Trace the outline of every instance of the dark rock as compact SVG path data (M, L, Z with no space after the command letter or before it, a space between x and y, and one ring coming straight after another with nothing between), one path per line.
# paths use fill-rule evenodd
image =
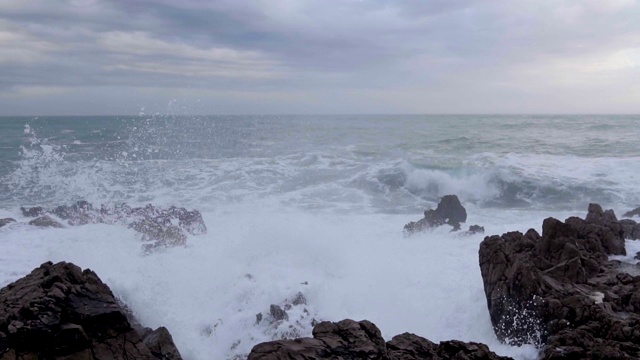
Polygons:
M619 221L623 231L623 236L625 239L636 240L640 239L640 224L633 220L629 219L624 219Z
M181 356L173 341L172 337L168 330L164 327L160 327L157 329L147 333L143 336L143 343L149 350L156 359L167 360L174 360L181 359Z
M90 270L82 270L73 264L63 262L54 264L47 262L26 276L0 290L0 354L10 354L8 358L73 359L154 359L177 360L181 358L165 328L161 328L143 340L138 332L134 330L122 308L118 305L110 289ZM158 348L160 356L153 356Z
M636 208L623 214L623 217L627 218L631 218L636 216L640 216L640 207L639 207L637 208Z
M320 322L313 328L313 338L301 338L293 340L284 340L262 343L254 346L247 360L305 359L389 359L384 341L378 328L373 324L365 320L360 322L349 320L343 320L337 323L327 322Z
M27 224L34 226L40 227L44 227L63 228L64 226L49 216L45 215L44 215L32 220Z
M292 301L292 305L294 306L301 305L306 305L307 303L307 301L304 295L300 292L298 292L295 296Z
M270 307L270 314L273 320L277 321L284 320L288 320L288 316L285 310L283 310L280 306L273 304Z
M542 235L531 229L525 234L514 232L484 238L479 251L480 265L490 317L496 334L500 340L513 344L533 343L543 347L543 359L575 358L622 359L640 358L640 332L629 331L640 324L640 314L632 302L633 295L640 290L640 278L619 272L619 263L608 260L608 256L625 254L624 241L620 225L612 211L604 211L597 205L591 203L586 220L575 217L569 218L564 222L551 218L544 220Z
M41 207L34 207L28 208L20 207L21 211L24 217L36 217L41 215L45 212L43 208Z
M466 221L467 215L465 208L461 204L457 196L455 195L445 195L440 201L436 209L434 210L425 210L423 218L416 222L410 222L404 226L404 232L409 235L417 232L447 224L453 227L453 231L457 231L461 229L460 224Z
M0 219L0 228L11 223L16 222L16 220L12 218L2 218L4 219Z
M457 196L455 195L445 195L440 201L435 211L440 217L444 219L446 223L453 224L458 224L466 222L467 216L466 210L461 204Z
M506 360L511 358L501 357L490 351L486 345L477 343L466 343L458 341L446 341L437 345L430 341L416 335L407 333L396 336L390 341L386 343L382 337L379 329L372 323L366 320L358 322L347 319L336 323L328 322L320 322L313 328L313 338L301 338L290 340L283 340L263 343L256 345L248 356L248 360L265 360L330 359L360 359L405 360L432 359L440 360L467 359Z

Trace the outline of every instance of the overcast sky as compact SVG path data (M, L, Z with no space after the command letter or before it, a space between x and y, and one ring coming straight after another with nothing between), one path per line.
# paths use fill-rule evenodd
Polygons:
M108 114L167 113L232 114L381 113L640 113L640 0L246 0L0 0L0 115Z

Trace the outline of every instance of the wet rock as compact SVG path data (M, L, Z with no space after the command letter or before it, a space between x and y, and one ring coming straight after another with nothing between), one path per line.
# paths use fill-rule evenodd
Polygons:
M623 230L623 236L625 239L636 240L640 239L640 224L633 220L629 219L623 219L619 221L619 222Z
M2 218L4 219L0 219L0 228L11 223L16 222L16 220L12 218Z
M423 218L416 222L410 222L404 226L404 232L408 235L428 229L440 226L447 224L453 227L453 232L462 229L460 224L465 222L467 218L467 214L465 209L461 204L457 196L455 195L445 195L440 201L436 209L434 210L425 210Z
M451 224L458 224L466 222L467 216L466 209L462 205L456 195L445 195L440 201L435 211L438 215L444 219L446 223Z
M619 263L608 259L609 255L621 255L626 253L622 231L612 211L604 211L593 203L585 220L573 216L563 222L552 218L544 219L542 235L531 229L525 234L512 232L497 236L486 237L480 246L479 254L481 271L488 308L495 333L500 340L513 344L532 343L543 346L543 359L577 358L628 359L640 357L640 333L627 330L640 324L640 314L632 302L633 295L640 290L640 277L619 272Z
M384 341L378 328L373 324L367 321L356 322L352 320L344 320L336 323L322 322L316 325L313 330L313 338L303 338L292 340L284 340L262 343L254 346L247 360L270 359L327 359L336 358L389 359Z
M143 220L136 221L129 225L129 227L142 234L142 240L154 242L148 246L148 249L160 247L175 246L181 245L182 246L186 244L186 235L182 232L180 228L170 223L162 223L154 221L150 219L141 219Z
M45 213L44 209L43 208L38 206L38 207L25 208L23 207L20 208L22 213L24 217L36 217L41 215Z
M485 230L484 227L477 225L471 225L468 230L463 232L462 235L468 236L469 235L480 234L484 234Z
M270 307L270 314L273 320L276 321L284 320L288 320L288 316L286 312L280 306L273 304Z
M623 214L623 217L628 218L637 217L635 216L640 216L640 207L639 207L637 208L636 208Z
M130 323L124 311L117 303L109 288L90 270L82 270L73 264L63 262L55 264L48 262L33 270L30 274L0 290L0 335L0 354L10 354L8 358L75 359L153 359L180 360L181 356L173 344L170 334L163 328L151 332L143 339Z
M64 226L49 216L45 215L44 215L32 220L27 224L34 226L41 227L63 228Z
M501 357L490 351L486 345L477 343L466 343L458 341L448 341L437 344L416 335L407 333L395 337L390 341L386 343L376 325L366 320L357 322L353 320L348 319L338 322L320 322L313 328L313 338L301 338L290 340L283 340L263 343L256 345L248 356L248 360L259 360L334 359L359 359L404 360L433 359L439 360L450 359L471 359L506 360L511 358Z
M71 226L77 226L100 223L125 225L140 233L142 241L151 242L142 246L146 252L169 246L177 246L186 244L187 234L198 235L205 234L207 230L200 212L196 210L190 210L173 206L166 208L157 207L150 204L143 207L132 207L126 204L108 205L101 205L98 210L90 203L86 201L78 201L71 205L61 205L48 210L41 207L21 208L23 215L31 217L40 216L51 218L44 214L50 214L65 221ZM36 219L31 222L39 221L45 226L63 227L61 226L48 225L40 220Z

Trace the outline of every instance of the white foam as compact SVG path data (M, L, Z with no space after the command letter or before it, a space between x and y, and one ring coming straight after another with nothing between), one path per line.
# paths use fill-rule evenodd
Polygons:
M398 215L344 215L291 211L261 203L225 207L204 216L210 232L207 236L189 237L187 248L175 248L148 256L141 256L139 244L131 230L117 226L91 225L76 228L40 230L28 227L0 230L0 245L5 250L0 256L0 285L16 279L46 260L69 261L94 270L133 310L146 326L167 326L186 359L224 358L249 352L253 344L271 339L273 333L255 325L255 315L300 291L307 297L309 310L322 319L336 321L344 318L367 319L379 325L386 340L407 330L435 341L457 339L487 343L494 351L521 359L536 358L534 347L515 348L498 343L491 328L477 260L477 248L482 236L461 237L449 234L445 228L408 238L403 237L401 230L408 218ZM501 230L517 220L518 214L496 218L492 224L483 223L488 230ZM305 336L311 335L309 326L301 328ZM490 218L471 218L469 223Z

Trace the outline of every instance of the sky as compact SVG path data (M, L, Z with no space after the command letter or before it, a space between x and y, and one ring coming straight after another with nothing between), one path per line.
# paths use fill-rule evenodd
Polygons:
M0 115L118 115L148 113L202 114L351 114L584 113L640 113L640 0L202 0L0 0Z

